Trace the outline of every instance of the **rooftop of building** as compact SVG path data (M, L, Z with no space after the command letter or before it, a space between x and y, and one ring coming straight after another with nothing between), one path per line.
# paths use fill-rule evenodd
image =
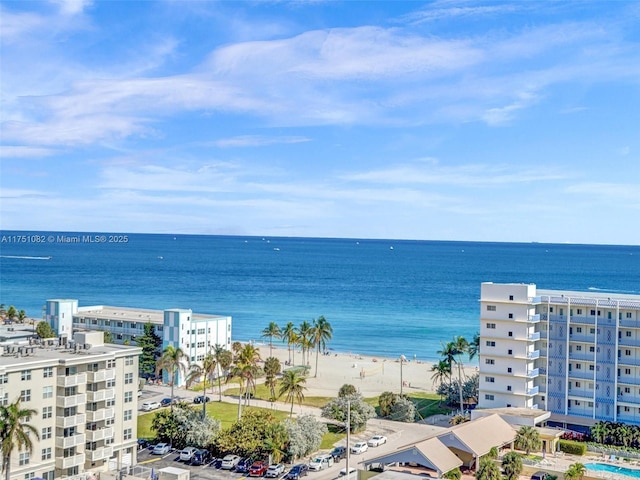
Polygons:
M227 318L226 316L194 313L189 309L170 308L165 310L157 310L101 305L95 306L79 307L77 312L73 316L88 318L96 318L119 321L140 322L147 322L160 325L164 323L164 311L187 313L191 313L192 321L198 321L215 320Z

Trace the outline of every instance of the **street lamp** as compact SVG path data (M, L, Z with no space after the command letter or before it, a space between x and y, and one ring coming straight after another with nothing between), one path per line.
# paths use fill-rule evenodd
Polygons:
M403 388L404 384L403 377L403 364L405 360L406 362L406 358L404 355L400 355L400 373L401 385L401 389L400 393L402 396L403 392Z

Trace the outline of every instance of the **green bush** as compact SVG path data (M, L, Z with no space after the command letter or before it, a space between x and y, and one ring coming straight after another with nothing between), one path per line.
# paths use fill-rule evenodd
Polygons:
M587 450L587 444L579 442L570 440L566 440L560 439L559 442L559 450L566 453L577 455L584 455Z

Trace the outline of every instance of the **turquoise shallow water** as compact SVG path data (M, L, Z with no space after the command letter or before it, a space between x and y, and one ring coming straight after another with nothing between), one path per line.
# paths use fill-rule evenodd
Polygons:
M324 315L334 327L334 338L328 346L338 351L390 356L404 355L425 360L436 360L440 343L460 334L471 338L478 329L480 283L484 281L537 283L540 288L640 293L640 246L613 246L339 239L132 234L126 243L62 243L55 240L59 233L44 232L43 244L0 242L0 303L25 309L30 316L39 317L46 298L78 298L81 306L101 304L162 309L175 307L190 308L197 312L232 315L234 340L260 340L260 332L271 320L283 325L290 321L297 323ZM2 231L0 240L21 233Z
M636 470L623 467L620 467L613 465L597 463L588 463L584 465L588 470L600 472L615 473L613 474L621 475L633 478L640 478L640 470Z

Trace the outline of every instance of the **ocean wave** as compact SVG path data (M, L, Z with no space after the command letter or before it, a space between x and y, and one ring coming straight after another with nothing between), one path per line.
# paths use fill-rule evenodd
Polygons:
M611 293L634 294L639 293L637 290L628 290L612 289L593 287L588 287L588 290L593 291L597 291Z
M8 255L0 255L1 258L19 259L36 260L51 260L53 256L28 256Z

